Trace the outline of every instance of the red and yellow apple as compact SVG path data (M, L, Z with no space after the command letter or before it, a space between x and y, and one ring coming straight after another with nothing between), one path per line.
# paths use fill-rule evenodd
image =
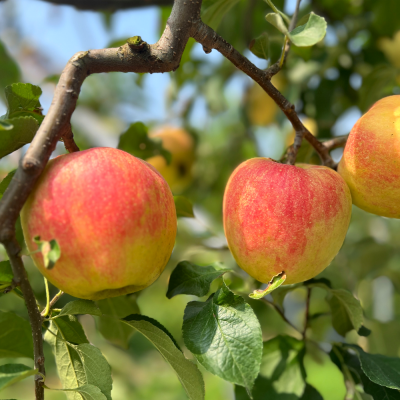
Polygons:
M351 195L346 183L334 170L321 166L302 164L294 166L279 163L267 158L253 158L239 165L232 174L226 186L223 204L224 227L229 247L239 266L254 278L266 284L276 275L284 271L287 277L285 284L292 284L313 278L328 266L341 248L349 225L351 214Z
M150 137L161 139L163 147L171 153L172 159L170 164L168 165L164 157L160 156L160 155L149 158L146 161L155 167L160 172L171 188L174 193L180 193L192 182L192 168L194 160L194 141L191 135L185 130L181 128L167 126L163 126L149 133Z
M382 99L373 105L371 109L359 119L352 129L345 147L343 156L338 166L338 171L350 188L354 204L360 208L371 213L392 218L400 218L400 95L394 95Z
M32 252L38 249L33 237L40 236L42 241L56 239L61 249L61 257L51 270L45 268L42 255L39 251L32 254L34 262L43 275L58 288L75 297L93 300L117 296L141 290L155 281L164 269L169 259L174 245L177 226L175 206L171 190L160 174L149 164L123 151L110 148L95 148L60 156L50 161L36 184L21 213L23 230L28 249Z

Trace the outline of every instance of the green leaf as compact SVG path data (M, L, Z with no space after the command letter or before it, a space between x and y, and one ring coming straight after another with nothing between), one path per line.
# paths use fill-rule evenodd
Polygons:
M72 301L66 304L62 309L59 314L52 318L54 319L63 316L68 315L87 314L100 316L102 313L100 309L96 305L93 301L80 299L78 300Z
M216 30L224 17L240 0L206 0L203 2L202 17L202 21L209 26L215 30Z
M381 386L373 382L366 377L365 374L361 374L361 377L365 393L366 393L372 396L373 400L400 400L400 392L397 390L388 388L384 386Z
M326 33L327 28L327 24L324 18L317 15L311 12L308 20L306 24L297 27L291 31L288 35L292 43L299 47L304 47L313 46L324 38Z
M17 64L11 57L8 53L6 48L4 44L0 40L0 93L3 98L3 91L6 86L11 84L20 80L20 72L19 68Z
M39 126L35 118L27 116L3 120L1 122L13 125L13 129L2 131L0 137L0 158L1 158L11 153L20 148L26 144L31 142Z
M273 400L298 400L305 390L306 384L305 385L302 369L302 359L304 352L304 344L300 341L289 336L280 335L264 343L260 374L256 380L252 392L252 396L254 400L263 400L267 398ZM249 398L244 389L236 385L235 390L236 400L244 400Z
M371 334L371 330L362 325L358 331L359 332L357 332L359 336L367 337Z
M9 130L13 129L14 125L13 127L12 123L0 119L0 131Z
M288 34L288 31L283 19L280 14L276 13L270 13L266 15L265 19L281 32L286 35Z
M331 289L330 292L331 296L327 300L332 312L332 323L334 328L340 335L345 336L347 332L353 329L357 331L361 328L363 321L363 312L359 300L355 299L351 293L342 289Z
M265 32L259 36L251 41L249 47L250 51L259 58L262 59L268 60L269 58L269 39L268 34Z
M0 199L4 194L13 177L15 174L16 170L13 170L1 181L0 186Z
M183 326L183 336L186 347L192 352L200 363L210 372L226 380L245 387L249 393L259 372L262 354L262 340L260 324L251 307L246 303L242 297L233 294L225 285L220 289L205 302L189 302L185 310Z
M39 101L42 91L40 87L27 83L15 83L5 87L5 93L8 109L6 116L9 119L22 116L32 116L40 122L43 118L41 111L41 105Z
M3 261L1 262L0 263L0 285L8 285L12 283L13 278L13 274L11 265L9 261Z
M96 318L96 322L99 330L103 337L111 342L124 348L128 348L128 342L133 333L132 328L118 320L129 315L139 313L139 309L136 303L134 296L118 296L120 297L109 298L96 301L97 304L103 314L101 317Z
M204 296L209 292L212 281L226 273L233 270L227 269L217 269L212 265L203 267L194 264L188 261L181 261L176 267L172 273L169 281L168 290L166 296L170 299L179 294L183 294L194 295L200 297Z
M193 209L193 205L190 200L183 196L174 196L174 199L177 217L180 217L195 218Z
M86 385L81 386L74 389L60 389L62 390L54 389L50 389L53 390L61 391L65 392L70 393L74 395L79 393L82 397L79 398L79 400L83 399L84 400L107 400L107 397L103 394L99 388L93 385L86 384ZM75 398L73 397L68 397L71 398ZM77 397L76 400L78 400Z
M29 322L22 318L11 312L4 312L0 311L0 358L13 358L22 357L33 358L33 346L31 329Z
M260 299L264 297L272 292L279 287L285 282L286 278L286 274L282 271L282 272L273 277L265 289L258 289L253 291L253 293L249 294L249 297L253 299Z
M80 325L74 316L66 316L51 321L48 330L45 335L45 339L50 345L55 356L59 376L64 389L75 389L83 386L87 384L97 386L101 391L107 400L111 400L112 379L110 366L98 348L88 343L71 344L70 339L81 341L87 341L86 337L82 337L82 330ZM72 392L67 394L68 400L79 400L76 393Z
M303 394L301 398L299 399L304 400L323 400L323 398L321 395L312 385L306 384L306 386Z
M47 241L41 241L39 236L35 236L34 240L42 254L45 268L49 269L49 270L53 268L61 255L61 250L56 240L54 239Z
M353 345L344 345L356 351L360 361L362 370L371 381L379 385L394 389L400 390L400 358L396 357L390 357L378 354L370 354L363 351L359 346Z
M148 135L148 128L141 122L137 122L132 124L131 124L127 131L122 134L121 135L119 140L118 149L123 150L141 159L147 159L154 156L159 155L164 157L168 164L171 162L171 153L162 147L162 140L155 138L150 138Z
M164 358L171 366L175 371L190 400L203 400L205 395L204 382L201 374L196 365L189 360L187 360L172 339L172 337L164 327L156 321L144 316L138 315L132 315L122 320L146 337L158 350Z
M34 370L27 366L22 364L6 364L1 366L0 367L0 391L5 388L11 385L28 377L36 374L38 370Z

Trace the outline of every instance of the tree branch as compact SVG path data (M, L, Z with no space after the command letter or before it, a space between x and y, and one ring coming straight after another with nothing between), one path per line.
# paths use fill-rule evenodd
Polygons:
M331 139L324 142L323 143L323 144L328 151L330 151L337 148L343 147L346 145L348 138L349 135L345 135L347 136L342 136Z
M19 254L21 250L17 241L13 238L4 242L3 243L9 257L13 272L14 278L13 280L15 285L20 287L23 294L28 313L30 323L32 332L34 355L34 365L42 375L45 375L43 344L42 333L42 318L36 303L36 299L28 279L21 256ZM37 374L35 377L35 391L36 399L44 399L44 392L42 376Z
M193 33L193 38L201 44L205 52L209 53L212 49L216 49L239 69L245 73L260 85L275 102L284 113L292 125L295 131L300 133L314 148L319 155L323 164L333 168L335 164L329 153L328 149L308 131L299 118L294 107L272 84L270 80L275 73L276 68L275 64L265 71L258 68L245 57L239 53L236 49L221 37L211 28L205 24L199 19L195 25Z
M61 139L63 142L66 149L69 153L80 151L79 147L77 145L74 140L74 136L72 130L70 122L66 127L65 131L62 135Z
M81 10L108 11L114 11L124 9L144 7L151 6L167 6L173 4L173 0L41 0L43 1L57 5L69 5Z

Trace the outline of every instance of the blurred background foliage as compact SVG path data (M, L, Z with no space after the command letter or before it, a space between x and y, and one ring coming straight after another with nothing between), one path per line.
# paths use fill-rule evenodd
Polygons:
M139 293L122 299L119 308L121 315L139 311L163 323L183 348L181 328L184 308L190 296L165 297L170 273L179 261L186 259L203 266L218 261L239 272L224 276L230 287L238 293L248 293L258 285L238 268L227 248L222 225L222 201L225 185L233 169L242 161L254 156L265 156L280 159L295 135L283 114L259 87L216 52L206 55L198 44L190 39L177 72L160 75L114 73L90 76L84 83L72 121L76 141L81 149L97 146L117 146L121 135L133 122L142 121L149 129L150 137L161 138L165 149L173 156L169 166L158 156L150 160L168 179L174 194L183 195L193 201L196 219L179 218L176 246L166 270L155 284ZM385 96L400 93L400 2L396 0L302 0L300 18L312 11L328 20L328 31L324 40L312 48L292 47L284 69L272 80L291 102L314 135L323 140L348 133L355 122L375 101ZM69 6L57 6L36 0L8 0L0 3L0 115L5 113L4 86L19 81L39 85L43 90L41 101L45 114L48 110L58 77L66 61L77 51L123 43L128 36L139 35L148 42L155 42L164 28L171 6L108 12L79 11ZM348 289L361 301L365 314L365 324L373 333L368 337L360 337L353 330L344 338L334 331L323 289L314 288L311 301L310 336L328 350L331 342L349 341L372 353L400 356L400 222L368 214L354 207L351 224L343 247L333 262L320 276L330 279L334 287ZM142 399L176 400L185 398L185 394L173 372L157 352L139 333L132 336L120 326L113 329L107 321L86 316L80 318L91 342L99 346L112 367L114 383L113 400ZM262 69L279 59L283 36L264 20L265 15L272 10L262 0L204 0L203 17L224 38ZM343 399L343 377L329 358L309 348L305 362L310 381L327 400ZM265 341L280 334L299 335L284 323L273 309L258 301L247 299L260 319ZM303 323L306 289L300 288L288 293L283 304L287 318L301 329ZM207 400L235 398L232 385L204 371ZM0 398L30 399L34 382L26 380L0 393ZM0 296L0 309L27 317L23 301L13 294ZM43 278L25 256L30 279L41 304L45 302ZM258 58L249 51L251 41L265 33L268 38L268 60ZM15 168L26 146L0 161L1 177ZM49 387L59 387L53 356L45 343ZM300 150L299 161L318 163L318 158L305 142ZM275 0L276 5L290 14L294 11L295 0ZM46 393L47 399L65 399L64 394L50 391ZM336 149L331 153L336 161L341 157L342 149ZM66 152L60 142L54 155ZM60 307L71 299L66 296L59 301ZM30 365L26 358L19 361ZM10 360L0 359L2 365Z

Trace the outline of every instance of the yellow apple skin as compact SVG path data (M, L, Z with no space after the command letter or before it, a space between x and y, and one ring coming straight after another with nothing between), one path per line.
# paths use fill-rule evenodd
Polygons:
M245 103L248 117L252 125L265 126L274 122L277 113L279 109L274 100L255 82L249 89L246 95ZM281 91L284 89L285 85L283 78L279 75L275 75L271 81L277 89Z
M158 170L167 182L174 193L180 193L189 186L192 180L192 168L194 160L194 141L190 134L185 129L173 127L165 126L149 133L150 137L163 139L162 140L163 147L171 153L172 159L169 166L163 156L158 156L152 157L146 160Z
M370 110L359 119L352 129L344 150L343 156L338 166L338 171L350 188L354 204L360 208L371 213L390 218L400 218L400 95L394 95L382 99L375 103Z
M253 158L239 165L232 174L226 186L223 204L224 227L229 247L239 266L251 276L261 282L267 283L276 275L284 271L287 277L285 284L297 283L313 278L328 266L341 248L349 225L351 214L351 195L346 183L334 170L321 166L302 164L294 166L279 163L267 158Z
M30 253L38 250L33 238L38 235L43 240L56 239L61 249L61 257L51 270L45 269L41 253L37 252L32 255L34 262L43 275L58 288L75 297L95 300L122 295L143 289L155 281L164 269L169 259L174 245L177 226L176 213L172 193L162 176L149 164L123 151L111 148L95 148L64 155L51 160L35 186L21 213L22 225L26 243Z
M317 123L314 119L306 117L302 120L303 124L309 131L311 133L315 136L319 135L318 134L318 127ZM295 132L293 128L294 127L292 127L289 133L286 137L285 142L286 147L288 147L294 143L295 136Z

